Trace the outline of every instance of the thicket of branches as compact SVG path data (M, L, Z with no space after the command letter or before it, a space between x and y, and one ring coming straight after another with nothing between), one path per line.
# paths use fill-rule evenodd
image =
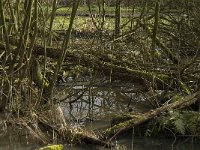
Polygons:
M116 9L114 17L115 24L112 31L106 30L107 13L105 8L107 3L103 0L98 2L99 11L97 16L91 9L91 5L89 0L84 3L87 6L90 19L86 24L94 26L91 30L83 31L78 31L72 27L73 23L80 0L73 1L69 4L72 9L69 24L64 31L54 31L53 28L56 11L59 6L57 0L52 1L52 5L47 7L47 3L37 0L28 0L24 1L18 0L14 1L10 0L1 0L0 3L0 72L0 109L2 112L7 111L19 114L23 116L37 113L43 110L54 109L55 104L59 101L52 98L53 90L59 74L61 70L65 69L63 63L71 62L75 65L81 65L102 72L110 78L130 79L135 82L139 82L145 86L142 90L156 92L156 90L161 90L164 98L169 92L174 91L174 96L180 93L183 95L188 95L197 92L200 87L199 65L200 29L200 21L199 17L200 9L200 5L198 0L181 0L177 1L169 0L165 1L159 0L153 1L132 1L129 6L130 12L123 17L121 13L121 7L126 6L129 1L124 2L119 0L113 2ZM85 36L86 34L90 35L90 41L83 44L70 43L70 37L72 29L72 34ZM122 24L121 18L126 17L128 21ZM52 71L48 81L46 77L50 70ZM61 113L56 106L57 115ZM56 65L48 64L53 61ZM44 120L39 120L45 124L47 124ZM47 128L53 128L51 125ZM88 33L92 30L92 34ZM58 43L59 46L54 46Z

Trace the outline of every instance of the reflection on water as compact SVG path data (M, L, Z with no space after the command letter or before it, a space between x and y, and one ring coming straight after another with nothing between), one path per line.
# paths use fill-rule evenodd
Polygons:
M125 145L127 150L199 150L199 148L200 144L191 140L187 141L181 140L176 141L176 142L173 146L174 140L175 139L167 138L147 138L144 137L140 138L134 138L134 140L131 138L127 136L123 136L122 138L118 139L119 143Z
M54 98L56 99L63 100L61 105L68 120L78 122L83 121L104 120L112 117L113 114L118 114L130 111L129 110L137 112L142 112L146 111L150 109L144 102L144 96L141 94L128 92L132 89L137 88L132 85L126 85L119 83L106 84L106 86L101 84L97 84L96 85L97 81L92 84L87 82L83 83L84 82L78 83L72 87L61 86L57 89L58 91ZM104 81L100 82L101 83Z
M18 135L17 133L13 133L13 131L8 131L5 136L0 136L0 150L33 150L37 145L37 141L33 142L33 138L32 140L31 138L26 136L27 135Z
M96 81L83 83L82 80L80 83L76 82L60 86L59 85L55 91L55 99L63 100L61 104L66 118L71 124L78 124L83 126L88 129L97 130L103 129L110 126L110 121L113 115L114 114L118 114L130 111L140 112L144 112L150 109L149 105L145 101L146 97L142 94L132 92L138 87L135 85L117 83L108 84L101 80ZM167 150L171 149L184 150L199 150L200 143L179 141L172 148L173 139L163 138L136 138L130 134L126 134L113 140L117 142L116 143L124 145L124 149L131 150ZM19 136L14 133L8 132L6 136L0 136L0 150L31 150L40 145L36 142L32 143L28 142L31 141L27 136ZM91 150L102 149L97 147L85 146L72 146L74 147L65 146L67 150Z
M117 139L115 139L115 142L119 145L123 145L123 150L199 150L200 144L198 141L194 141L190 140L188 141L180 140L182 141L177 141L173 147L172 148L173 139L163 138L150 138L140 137L142 138L134 137L132 141L132 135L123 135L123 136ZM24 136L19 136L10 134L5 137L0 137L0 150L33 150L37 147L39 147L39 144L33 143L29 143L28 139ZM84 145L86 146L65 146L65 150L102 150L102 148L88 145Z

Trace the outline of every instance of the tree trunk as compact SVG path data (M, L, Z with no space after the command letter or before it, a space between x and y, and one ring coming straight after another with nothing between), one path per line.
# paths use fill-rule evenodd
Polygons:
M116 2L115 15L115 37L118 37L120 34L120 28L121 14L121 0L117 0Z

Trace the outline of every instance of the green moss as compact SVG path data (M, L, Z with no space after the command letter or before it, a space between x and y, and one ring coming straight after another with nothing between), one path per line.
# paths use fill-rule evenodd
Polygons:
M63 145L48 145L47 146L37 149L39 150L63 150Z
M190 90L183 82L179 81L178 80L178 84L182 91L189 95L190 94L191 94Z
M47 79L43 77L41 69L41 67L38 60L36 59L33 60L32 71L32 77L34 82L38 87L43 88L47 88L49 85L49 83Z

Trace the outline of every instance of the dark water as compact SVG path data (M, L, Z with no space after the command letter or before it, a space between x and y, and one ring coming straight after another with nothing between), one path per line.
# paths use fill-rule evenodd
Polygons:
M8 132L6 135L2 136L0 136L0 150L31 150L37 146L38 144L38 142L34 142L24 135L17 136L19 135L17 134L13 134L12 132Z
M140 138L136 138L132 141L133 140L127 137L123 137L120 141L119 139L119 143L125 145L128 150L163 150L199 150L199 148L200 144L196 142L191 140L187 141L182 141L184 140L178 141L177 140L175 144L174 142L174 139L162 138L143 138L145 137Z
M177 140L175 144L173 144L174 140L175 139L163 138L148 138L140 137L142 138L136 137L132 138L132 136L130 135L124 135L124 136L114 140L115 144L122 145L120 149L127 150L199 150L200 146L200 145L199 141L191 140L193 139L187 140ZM25 137L13 135L1 137L0 138L0 150L32 150L40 146L40 144L36 142L31 142ZM90 146L65 146L65 150L95 150L106 149L104 148Z
M64 112L66 119L72 124L77 124L82 126L87 129L94 130L100 130L104 129L109 126L112 116L118 114L126 112L130 110L137 112L144 112L152 108L149 106L151 105L146 102L147 94L130 92L137 88L136 85L116 83L104 86L103 81L93 81L93 84L89 83L83 83L77 84L70 83L69 85L59 86L55 92L55 98L59 99L63 99L61 106ZM175 142L173 138L156 137L158 138L135 137L133 133L131 132L112 140L124 150L190 150L200 150L200 141L192 139L176 140ZM26 135L26 133L21 134L10 132L8 131L6 135L0 134L0 150L32 150L42 145L39 142L35 141ZM90 146L65 146L66 150L91 150L106 149L104 148L94 147ZM152 96L149 94L148 98Z

